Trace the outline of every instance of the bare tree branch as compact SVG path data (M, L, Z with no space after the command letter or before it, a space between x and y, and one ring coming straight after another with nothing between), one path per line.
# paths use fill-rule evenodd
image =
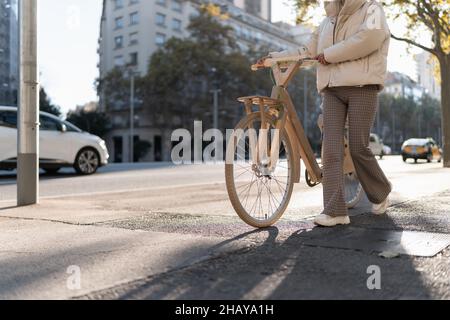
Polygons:
M423 1L422 3L427 12L428 15L432 21L434 27L430 29L434 32L434 41L436 48L438 52L442 51L441 27L442 27L439 20L439 16L438 14L431 5L430 3L427 3L427 1Z
M437 53L435 49L429 48L414 41L406 38L398 37L392 34L391 33L391 37L396 40L405 42L409 44L420 48L435 55L437 55Z

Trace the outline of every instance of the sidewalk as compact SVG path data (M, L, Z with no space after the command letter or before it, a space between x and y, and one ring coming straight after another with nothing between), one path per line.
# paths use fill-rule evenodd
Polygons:
M82 298L98 299L113 298L138 299L319 299L450 299L450 190L427 198L403 203L391 208L388 215L381 217L366 214L353 217L351 226L331 229L315 228L309 232L309 223L297 224L293 231L292 222L282 222L275 228L238 236L235 241L248 241L252 243L251 247L223 254L216 258L163 274L148 277L132 283L93 293ZM396 255L404 250L401 246L388 246L395 257L388 259L380 257L380 251L372 250L381 240L376 237L388 234L395 235L388 240L394 242L403 240L410 229L413 236L431 236L444 250L432 257L416 257L408 254ZM369 266L378 266L381 272L381 290L369 290L367 286ZM406 241L405 246L413 245L413 250L419 252L433 241L425 243Z
M152 212L144 205L129 204L126 197L93 198L77 197L44 200L41 205L33 207L0 209L0 299L61 299L77 297L89 298L208 299L339 299L343 298L364 299L450 298L450 252L448 248L433 257L415 257L408 253L408 246L428 249L430 244L445 245L450 233L450 190L420 199L398 203L383 217L362 214L352 217L352 226L329 229L314 228L311 220L296 220L291 217L280 222L276 227L260 231L249 228L233 215L192 215L173 212ZM381 273L381 290L367 290L367 267L379 266ZM71 265L81 269L81 290L69 290L66 283L71 275L66 272ZM407 253L391 259L379 258L380 241L384 241L392 253ZM415 243L416 236L426 236ZM404 231L417 231L421 233L408 233ZM403 241L412 237L408 243Z

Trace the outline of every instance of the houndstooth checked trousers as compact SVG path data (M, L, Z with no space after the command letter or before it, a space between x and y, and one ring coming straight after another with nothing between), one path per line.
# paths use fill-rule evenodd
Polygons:
M343 167L344 143L344 133L347 116L349 123L349 145L351 154L359 180L370 201L376 204L382 203L387 197L391 191L390 183L381 169L375 157L369 148L369 140L371 129L374 123L378 105L378 94L379 90L377 84L359 87L337 87L327 88L323 91L324 95L323 111L324 123L323 154L323 173L324 209L323 213L332 216L348 215L345 198Z

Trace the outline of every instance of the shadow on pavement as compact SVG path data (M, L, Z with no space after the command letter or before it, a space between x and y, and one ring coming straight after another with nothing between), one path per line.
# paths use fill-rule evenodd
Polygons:
M17 206L10 206L2 207L0 203L0 212L3 211L4 211L17 208Z
M418 162L410 161L404 162L404 164L409 165L422 165L426 164L437 163L434 161L430 162L430 163L425 160L420 161L420 159Z
M148 170L152 170L177 167L174 163L164 162L158 162L156 163L139 163L131 164L127 163L121 164L111 164L101 168L99 168L98 172L94 175L100 175L110 173L130 172L137 171ZM55 173L47 173L40 169L40 179L43 180L57 179L70 178L83 178L87 176L78 175L72 168L62 168L59 172ZM4 171L0 170L0 185L11 185L16 184L16 180L17 174L16 170L10 171Z
M386 259L379 257L378 253L355 250L330 248L305 244L315 238L322 239L339 232L345 232L349 227L339 227L331 229L315 228L311 231L301 230L282 237L279 228L274 228L247 232L225 241L221 245L240 240L255 234L267 233L265 240L261 243L247 249L225 254L191 266L93 294L91 298L148 299L214 299L338 299L431 299L429 289L423 284L421 275L415 268L412 258L408 256L402 256L392 259ZM369 290L367 283L370 276L367 269L371 266L378 266L381 272L381 290ZM385 230L399 229L389 217L381 217ZM371 230L366 228L361 240L370 239ZM356 223L351 227L359 227Z

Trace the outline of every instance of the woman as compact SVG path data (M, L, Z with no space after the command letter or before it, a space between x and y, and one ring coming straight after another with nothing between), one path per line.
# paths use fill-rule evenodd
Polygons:
M389 206L389 195L392 190L392 186L382 171L369 148L369 139L378 106L378 94L383 88L387 70L387 61L390 33L382 7L376 1L356 0L325 1L326 18L313 35L307 47L310 56L316 57L320 64L317 71L318 89L323 96L324 136L323 143L323 171L324 211L314 220L317 225L330 227L337 225L350 223L344 196L343 156L344 152L344 129L347 117L349 122L349 144L357 175L369 199L373 204L373 214L384 214ZM284 56L284 52L270 54L276 57Z

